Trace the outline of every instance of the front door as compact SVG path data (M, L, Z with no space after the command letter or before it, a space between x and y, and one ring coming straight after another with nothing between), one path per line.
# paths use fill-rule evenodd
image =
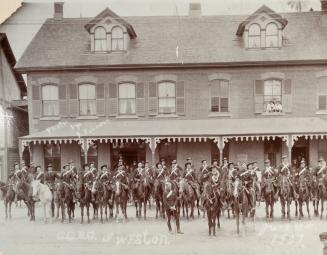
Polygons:
M139 161L145 161L146 153L145 147L146 149L145 143L122 143L120 144L116 144L112 146L111 161L112 159L112 166L116 166L118 162L119 158L123 158L124 164L130 167L132 167L134 163L138 162Z

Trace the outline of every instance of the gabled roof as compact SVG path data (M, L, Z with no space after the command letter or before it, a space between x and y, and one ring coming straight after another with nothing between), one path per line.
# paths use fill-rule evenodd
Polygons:
M14 67L16 63L16 60L10 45L8 40L6 34L2 33L0 33L0 46L3 50L4 52L8 62L13 72L17 83L20 89L21 95L21 96L25 96L27 92L27 90L25 82L21 74L14 70Z
M94 18L65 18L60 21L49 19L42 26L26 50L16 66L17 71L25 72L43 70L80 70L120 68L169 67L204 66L208 65L213 66L253 65L274 64L282 65L288 64L327 63L327 15L320 12L304 12L302 13L287 13L283 14L288 23L283 32L283 47L278 50L245 50L243 39L235 34L241 20L245 20L247 16L239 15L202 16L201 18L191 18L187 16L170 16L124 17L125 20L133 26L138 35L135 39L130 41L128 51L120 54L92 54L90 47L90 36L84 26Z
M112 18L119 23L127 28L127 30L132 40L133 39L137 37L137 36L131 24L130 24L126 21L111 10L108 8L107 8L104 10L94 18L91 20L84 26L87 31L90 32L90 29L103 19L107 17L111 17Z
M262 14L264 13L268 15L274 19L282 24L282 28L283 28L287 25L288 21L280 15L275 12L271 9L265 5L263 5L256 11L245 20L239 25L237 30L236 35L241 36L242 36L243 33L246 25Z

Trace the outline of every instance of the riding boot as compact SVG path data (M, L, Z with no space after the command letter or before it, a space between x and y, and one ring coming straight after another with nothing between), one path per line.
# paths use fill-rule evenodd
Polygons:
M180 228L180 224L179 217L175 211L175 217L177 232L179 234L183 234L185 233L181 232Z
M172 232L171 222L167 220L167 225L170 233L171 232Z

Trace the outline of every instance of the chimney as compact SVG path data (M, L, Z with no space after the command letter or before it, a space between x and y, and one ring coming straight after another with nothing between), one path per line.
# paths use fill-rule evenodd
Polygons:
M320 0L321 2L321 10L323 13L327 13L327 0Z
M200 18L202 16L201 9L201 3L190 3L189 6L189 17L194 18Z
M57 20L62 20L63 18L63 8L64 2L54 2L54 19Z

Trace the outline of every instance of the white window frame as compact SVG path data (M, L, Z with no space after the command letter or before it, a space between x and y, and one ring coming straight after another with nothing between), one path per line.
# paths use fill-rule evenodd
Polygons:
M247 37L248 43L248 48L251 49L260 49L262 45L261 44L261 35L262 33L260 24L256 23L254 23L250 25L248 31L248 39ZM250 44L250 38L259 38L259 45L255 47ZM252 26L256 26L258 27L260 32L258 33L260 34L255 34L255 35L250 33L251 31L251 27L254 27Z
M96 109L96 88L95 84L91 83L83 83L78 85L78 91L79 109L79 115L82 116L95 116L97 112ZM82 99L81 96L81 87L85 87L86 86L90 86L88 87L94 89L94 97L89 97L90 95L88 92L87 95L84 99L84 95ZM86 114L83 109L82 111L82 106L85 106L84 103L86 104L86 109L87 107ZM92 109L93 107L93 111Z
M282 80L278 78L268 78L270 79L265 79L263 82L263 112L266 114L270 114L283 113L283 80ZM269 85L274 86L277 84L265 84L268 82L278 82L280 87L280 95L274 95L274 93L272 91L272 94L271 95L267 95L266 92L266 86ZM280 100L279 101L275 100L274 104L272 105L270 110L268 109L269 107L267 102L266 97L274 97L272 96L276 96L280 97ZM280 103L280 107L274 105L279 102ZM273 98L268 102L273 102L274 98ZM273 87L272 90L273 91Z
M114 26L111 30L111 51L114 52L121 52L125 50L125 47L124 32L123 28L119 26ZM121 31L121 37L114 37L114 30L116 29L120 29ZM114 49L113 47L115 41L115 45L117 42L119 46L119 40L122 44L122 48L120 49Z
M279 39L280 41L279 34L279 29L278 25L275 22L271 22L267 24L265 31L266 31L265 36L265 47L268 48L279 48ZM276 37L277 41L277 42L276 46L267 46L268 42L267 38L269 38L270 37ZM267 29L270 25L274 25L276 28L276 34L268 34L267 31L268 31Z
M42 102L42 116L47 117L59 116L59 90L58 85L54 84L46 84L41 86ZM45 108L47 105L53 107L53 112L54 113L50 114L45 110ZM52 99L47 99L48 96L52 97L50 98ZM51 90L54 89L55 87L55 91L53 91ZM44 91L46 90L50 90L51 91Z
M132 82L123 82L118 84L118 95L119 111L119 115L136 115L136 84ZM123 86L133 86L134 90L134 97L122 97L121 92L122 91L120 91ZM130 101L133 106L134 104L134 112L133 110L130 112L126 111L125 113L123 112L122 111L122 102L124 102L125 101Z
M226 79L215 79L210 81L211 82L210 87L210 98L209 103L210 101L209 110L212 115L213 114L228 114L230 111L230 80ZM221 90L221 82L227 82L228 88L228 93L227 97L221 97L221 95L218 96L219 100L219 111L212 111L212 98L213 100L212 92L213 86L217 84L213 84L213 82L217 82L218 81L219 83L219 90ZM227 109L228 107L228 111L221 112L221 99L223 98L227 98L228 102Z
M177 106L176 93L177 95L176 86L176 82L174 81L161 81L157 83L158 95L158 111L159 115L176 114L177 112ZM174 97L170 96L160 96L160 86L164 85L164 84L168 85L166 84L174 85ZM165 108L163 107L160 108L160 101L168 100L172 100L172 102L174 98L174 110L173 107L166 107L166 112L164 109L162 112L161 108ZM170 108L173 110L168 111L168 108Z
M107 33L105 28L101 26L99 26L95 28L94 33L94 51L97 52L106 52L107 50L107 36L106 32ZM97 37L97 30L101 30L100 29L104 31L104 37L98 38ZM97 43L98 41L102 43L100 44L104 44L104 49L98 50L97 47Z

